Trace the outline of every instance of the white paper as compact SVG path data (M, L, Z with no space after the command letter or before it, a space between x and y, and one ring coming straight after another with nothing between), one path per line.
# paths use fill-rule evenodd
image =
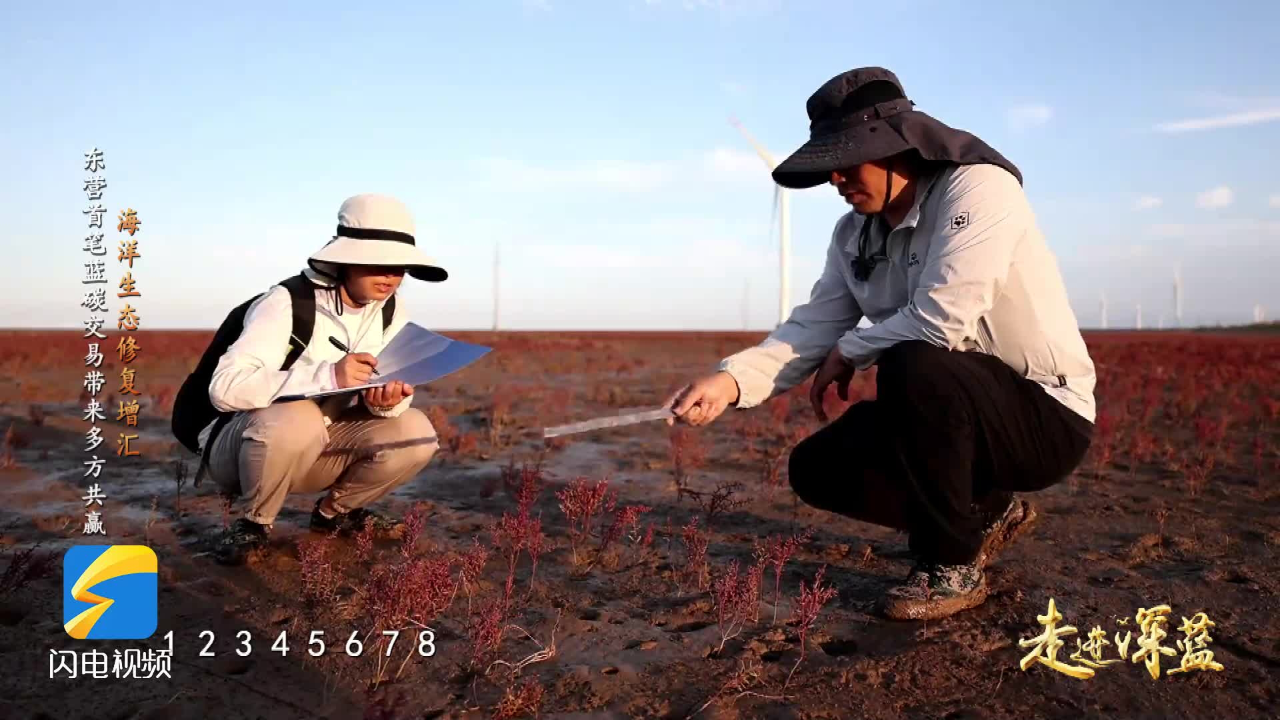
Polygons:
M372 376L366 385L280 397L276 402L328 396L378 387L398 380L415 387L426 384L464 368L489 352L491 348L452 339L425 329L413 323L407 323L378 355L377 375Z

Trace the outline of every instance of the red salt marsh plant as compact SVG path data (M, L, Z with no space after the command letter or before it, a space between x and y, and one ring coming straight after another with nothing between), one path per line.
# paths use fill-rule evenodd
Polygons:
M402 556L408 558L414 553L419 538L424 528L430 505L421 501L414 504L410 510L403 517L404 529L400 539L401 540L400 551Z
M482 545L477 537L472 537L472 547L459 555L457 561L459 575L458 582L469 592L469 587L479 579L488 560L490 551L486 546Z
M526 465L517 471L513 464L503 471L504 485L517 501L517 508L514 514L505 512L492 529L495 547L506 556L508 572L505 588L504 603L509 603L514 584L516 566L522 551L529 554L531 561L531 571L529 583L531 589L535 578L538 560L545 547L545 537L542 531L541 516L533 517L532 509L544 485L541 468Z
M801 654L784 683L784 690L789 685L791 678L806 656L807 637L819 614L828 601L836 597L837 592L833 587L823 585L823 578L826 568L825 564L817 572L811 584L807 588L802 580L799 595L796 601L792 617L798 632L801 649Z
M715 652L720 654L727 642L740 634L748 620L756 615L759 601L759 579L764 566L758 562L745 572L741 572L739 563L735 558L712 580L712 597L721 641Z
M786 537L771 535L763 542L755 541L754 555L760 563L772 566L775 582L775 587L773 615L773 621L776 622L779 602L781 577L786 563L792 558L796 551L809 542L812 537L812 529L806 529L802 534Z
M625 535L631 538L634 544L640 542L641 536L638 532L640 515L649 512L652 508L642 505L627 505L613 510L613 518L603 533L598 551L594 563L607 558L607 552L610 546L619 540Z
M488 667L498 651L501 643L506 617L506 606L501 600L493 599L479 606L468 618L465 628L470 644L469 660L471 669L476 672Z
M493 720L512 720L523 717L538 717L545 690L542 685L534 678L527 678L517 683L513 684L506 689L503 697L493 711Z
M578 552L590 535L594 519L602 510L608 491L608 479L590 483L586 477L578 477L566 487L556 493L561 510L569 524L570 543L574 565L578 564L580 560Z
M449 557L402 557L398 562L379 564L374 567L361 593L364 606L372 626L371 635L378 637L375 654L377 662L372 685L376 688L383 680L390 661L388 653L383 651L389 641L394 643L401 631L408 629L425 629L451 605L457 591ZM398 678L416 650L411 644L394 677Z
M11 548L2 554L7 560L4 571L0 575L0 599L23 588L32 582L52 575L57 566L60 555L55 552L39 552L40 543L24 548Z
M674 425L670 433L670 452L672 463L674 481L677 492L677 501L681 500L688 491L689 476L692 472L704 466L707 458L707 451L699 435L688 428Z
M511 391L506 388L497 388L491 397L488 421L489 431L489 442L491 447L497 449L502 448L503 434L510 425L512 420L511 415Z
M680 575L682 579L679 584L683 593L683 581L692 577L699 591L705 589L707 581L707 552L709 544L709 538L697 525L698 521L695 516L682 528L681 535L685 548L685 563Z
M341 574L332 557L332 535L324 538L299 542L298 549L301 577L301 593L304 601L309 608L315 609L328 606L337 596Z

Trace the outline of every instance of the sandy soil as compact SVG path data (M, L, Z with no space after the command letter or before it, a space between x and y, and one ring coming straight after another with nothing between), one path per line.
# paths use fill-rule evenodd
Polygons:
M13 566L0 582L0 718L60 718L78 709L102 718L507 717L777 718L1276 717L1280 679L1280 562L1280 336L1150 333L1089 336L1100 371L1100 436L1084 465L1067 482L1029 497L1043 516L1032 534L1010 547L987 569L992 595L982 607L935 623L894 623L873 615L874 602L910 568L904 535L799 506L786 484L785 452L817 424L799 393L676 439L663 423L577 436L547 447L542 426L658 403L683 380L760 336L737 334L458 334L498 350L480 363L418 395L415 405L431 411L447 447L418 478L384 501L382 510L422 517L422 532L410 541L329 539L305 529L313 497L292 497L267 550L244 568L221 568L207 554L207 541L229 517L210 482L196 489L175 479L193 460L168 434L173 391L203 348L207 333L140 332L141 458L110 458L101 479L108 536L87 542L148 543L160 558L160 622L153 639L135 642L74 642L61 630L61 550L84 537L84 422L80 333L10 331L0 335L0 489L0 573ZM1162 657L1158 681L1140 663L1122 662L1080 681L1040 665L1018 669L1050 600L1083 637L1097 624L1108 633L1134 631L1138 608L1172 606L1164 646L1173 648L1183 620L1203 611L1213 621L1211 650L1224 669L1169 675L1184 653ZM161 647L168 631L176 637L171 680L49 679L50 649ZM812 534L783 567L776 608L772 566L736 637L722 643L722 603L700 580L724 583L729 563L752 564L754 543L807 531ZM602 554L598 550L615 514L602 511L576 549L557 495L578 478L607 482L617 507L648 507ZM820 609L802 646L794 615L800 590L822 568L836 595ZM690 564L683 528L696 517L708 543L706 577ZM708 518L697 497L677 494L676 474L694 494L728 486L732 506ZM105 446L114 449L119 362L107 363ZM377 628L406 627L378 684ZM433 629L435 655L410 654L416 622ZM461 555L477 546L491 550L478 576L466 578ZM48 573L19 573L14 560L35 545ZM309 657L307 638L323 630L328 652ZM367 643L356 657L342 650L353 630ZM1058 659L1071 663L1078 636L1066 636ZM241 631L252 633L252 653L236 656ZM200 657L205 629L214 632L213 657ZM289 640L287 656L269 649L282 631ZM859 376L859 394L874 393L873 376ZM534 572L527 541L542 543ZM384 612L397 597L408 603L400 614ZM528 521L519 520L521 481Z

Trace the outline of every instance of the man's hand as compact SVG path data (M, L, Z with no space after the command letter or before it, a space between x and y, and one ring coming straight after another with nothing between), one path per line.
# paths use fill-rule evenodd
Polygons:
M366 401L371 407L388 408L398 405L403 399L412 395L414 390L412 386L398 380L379 387L365 389L362 393Z
M848 397L848 386L855 373L855 368L840 353L838 347L833 347L814 377L809 398L816 415L820 421L826 423L828 419L823 406L823 399L827 388L832 382L836 382L839 397L847 403Z
M673 425L676 420L694 426L707 425L717 418L728 406L736 403L739 398L739 389L736 381L729 373L722 371L699 379L687 385L668 399L666 406L672 408L675 417L667 420L668 425Z
M346 354L335 366L335 374L339 389L366 384L371 376L373 370L377 363L377 357L367 353Z

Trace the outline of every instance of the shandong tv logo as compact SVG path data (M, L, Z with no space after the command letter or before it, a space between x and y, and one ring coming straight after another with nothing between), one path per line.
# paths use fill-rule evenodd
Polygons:
M63 557L63 581L64 627L68 635L76 639L105 640L150 638L157 626L158 562L154 551L147 546L127 545L72 546Z

